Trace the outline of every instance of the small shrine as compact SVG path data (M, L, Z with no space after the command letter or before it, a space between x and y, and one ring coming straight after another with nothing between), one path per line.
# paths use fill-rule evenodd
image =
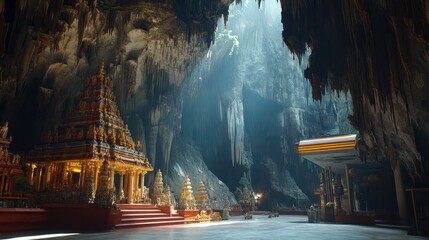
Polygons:
M207 193L206 188L203 181L200 181L195 197L196 205L197 209L205 210L206 209L211 209L209 197Z
M146 195L144 184L145 174L153 169L143 151L140 141L135 142L132 138L128 127L121 118L113 92L113 83L104 73L104 63L100 63L99 73L89 77L84 90L80 95L78 103L73 110L59 125L55 130L44 133L42 137L42 144L36 146L29 154L27 163L29 183L38 191L56 191L64 189L78 190L86 194L88 202L93 202L97 190L102 182L109 182L108 186L103 186L103 191L110 191L115 188L118 196L122 196L121 202L131 203L140 202Z
M16 195L15 182L18 176L23 176L24 174L21 168L21 162L20 164L21 159L18 154L13 154L9 152L9 147L12 141L12 137L7 138L8 132L8 122L5 122L0 129L0 196L5 197L11 197Z
M248 186L244 186L241 198L240 200L240 204L242 208L244 213L251 211L252 211L255 209L254 200L253 202L254 197L252 197L253 194L251 193L247 187Z
M184 182L181 193L180 198L179 205L179 209L190 210L194 210L195 208L195 197L194 197L190 179L189 178L188 176L187 176Z
M159 169L155 176L153 189L152 198L152 203L156 204L161 205L164 198L164 193L163 180L162 173Z

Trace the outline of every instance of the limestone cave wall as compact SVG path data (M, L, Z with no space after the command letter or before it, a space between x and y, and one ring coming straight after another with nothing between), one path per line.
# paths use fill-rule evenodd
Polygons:
M282 9L283 39L289 49L299 57L305 53L307 47L312 50L305 76L312 85L314 99L320 99L326 87L336 90L349 89L353 100L353 114L349 120L360 133L359 152L363 160L383 160L392 162L392 167L401 166L415 181L416 185L428 183L428 164L429 154L427 147L429 140L429 106L428 102L429 58L429 3L423 0L408 1L394 0L361 0L357 1L325 0L320 1L306 0L281 0Z
M46 0L0 0L0 49L1 53L0 76L0 121L10 121L9 132L14 138L12 149L24 155L36 144L40 142L41 133L54 129L61 119L69 113L87 77L97 71L100 60L104 61L107 76L113 80L115 95L123 118L129 126L135 140L141 141L152 165L156 168L163 168L169 164L174 137L180 132L182 102L177 93L186 77L207 51L219 18L228 16L228 7L231 1L187 0L180 1L92 0L77 1L73 0L50 1ZM215 175L208 173L213 182L219 182ZM147 184L151 184L151 175Z

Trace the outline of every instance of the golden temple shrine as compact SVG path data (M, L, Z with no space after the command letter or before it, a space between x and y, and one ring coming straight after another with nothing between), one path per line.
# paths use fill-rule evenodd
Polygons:
M16 177L21 176L24 174L22 170L20 161L21 159L19 155L9 153L9 146L12 141L12 137L7 138L8 128L8 122L5 122L0 129L0 196L5 197L12 197L14 194L14 189Z
M35 186L35 190L57 190L66 188L78 189L88 195L88 202L92 202L98 187L101 183L100 179L103 163L107 162L108 179L102 180L110 182L108 188L116 190L122 202L130 203L141 202L148 192L144 186L144 175L153 169L144 153L140 142L134 142L127 126L121 118L112 89L113 85L111 80L104 75L104 66L100 63L100 69L98 74L90 76L76 106L71 113L53 132L49 131L42 136L42 144L37 146L30 152L27 160L28 176L31 185Z

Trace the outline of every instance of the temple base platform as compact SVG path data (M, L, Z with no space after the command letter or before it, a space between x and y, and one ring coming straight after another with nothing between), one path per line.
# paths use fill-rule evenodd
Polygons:
M135 228L155 226L159 226L185 223L185 217L192 217L189 211L179 212L168 207L148 204L118 204L117 209L105 208L97 208L90 204L46 204L38 206L40 208L0 208L0 232L12 232L32 230L51 230L55 229L78 230L103 230L129 228Z

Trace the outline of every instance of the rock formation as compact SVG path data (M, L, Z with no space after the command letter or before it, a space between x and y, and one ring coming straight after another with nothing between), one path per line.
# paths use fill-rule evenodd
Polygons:
M391 162L393 168L397 165L407 171L417 185L428 182L428 166L429 152L426 146L429 139L429 109L427 93L429 89L428 81L429 71L428 53L429 49L429 3L425 1L382 0L378 1L340 1L282 0L283 39L290 50L300 58L305 54L307 45L311 53L305 75L313 87L313 99L321 99L326 87L336 90L350 90L353 102L353 114L349 119L361 136L359 151L363 160L381 160Z

